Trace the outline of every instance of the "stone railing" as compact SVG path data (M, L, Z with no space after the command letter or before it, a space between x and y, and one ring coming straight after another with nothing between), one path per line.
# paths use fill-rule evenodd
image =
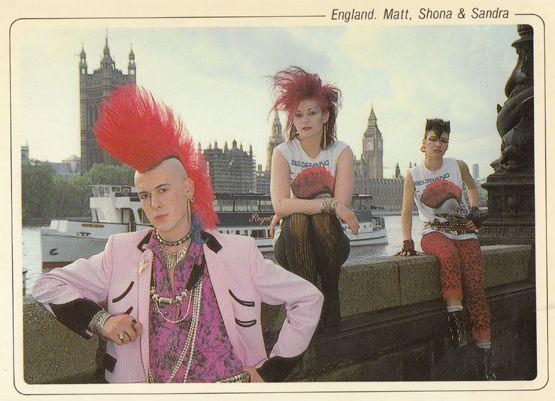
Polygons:
M315 336L309 349L291 376L290 380L316 381L353 380L426 380L461 379L462 375L446 377L441 366L449 356L446 334L445 309L440 298L439 265L436 259L429 255L408 258L396 257L362 258L350 260L343 266L340 282L342 325L335 333ZM532 379L535 374L535 324L534 257L530 246L482 246L486 290L492 313L492 327L495 355L500 355L498 366L501 378L518 379ZM98 382L101 375L95 361L98 339L84 340L60 324L40 305L27 296L24 302L24 326L25 382L30 383L75 383ZM263 311L263 323L268 349L275 339L284 317L283 308L265 307Z

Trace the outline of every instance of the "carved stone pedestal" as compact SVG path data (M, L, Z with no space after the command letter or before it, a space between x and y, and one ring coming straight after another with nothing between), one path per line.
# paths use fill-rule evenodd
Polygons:
M489 176L486 183L482 185L488 192L488 209L489 217L479 231L479 236L481 245L504 244L534 244L535 236L534 205L534 177L533 172L524 173L495 173Z
M501 140L501 156L491 164L495 171L482 186L488 191L488 206L489 218L478 233L482 244L534 244L535 235L534 206L534 111L533 64L533 28L528 25L517 25L520 38L513 43L518 55L518 61L505 87L507 99L502 107L498 105L497 127Z

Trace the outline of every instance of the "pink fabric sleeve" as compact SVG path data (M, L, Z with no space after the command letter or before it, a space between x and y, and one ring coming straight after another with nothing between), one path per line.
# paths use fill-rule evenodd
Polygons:
M253 238L249 245L249 257L251 277L262 302L272 305L285 304L286 318L284 322L277 341L270 354L270 358L277 356L289 358L300 355L307 349L318 323L323 303L323 296L319 290L309 282L264 258L256 246Z
M113 235L108 240L104 251L87 259L79 259L72 263L64 267L55 269L42 275L35 283L32 294L37 301L44 305L49 312L53 313L49 304L65 304L71 301L81 298L85 298L97 303L106 302L112 269Z

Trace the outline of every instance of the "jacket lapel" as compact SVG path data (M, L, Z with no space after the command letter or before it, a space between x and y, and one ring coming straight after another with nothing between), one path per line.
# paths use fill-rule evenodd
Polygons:
M138 265L137 274L138 289L137 294L137 316L143 327L140 337L140 350L142 363L146 379L149 362L149 309L150 305L149 296L151 276L153 256L152 250L148 249L143 252L143 253Z
M230 342L235 348L239 346L237 328L235 324L235 317L228 292L229 285L228 280L228 272L226 271L221 252L217 253L213 252L206 243L203 247L207 268L221 314Z

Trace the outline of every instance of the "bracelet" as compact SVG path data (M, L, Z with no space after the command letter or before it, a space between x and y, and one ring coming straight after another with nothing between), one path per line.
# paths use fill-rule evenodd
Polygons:
M337 205L337 200L333 198L327 198L321 201L321 213L331 214L335 214Z
M401 251L396 254L396 255L400 255L404 253L408 253L408 256L414 256L418 255L418 254L415 249L413 239L403 240L403 245Z
M100 337L102 337L102 331L103 327L106 322L112 315L104 310L105 309L101 309L94 315L89 324L90 331L95 334L96 334Z
M330 204L330 212L331 214L335 214L336 213L337 201L336 199L332 198Z

